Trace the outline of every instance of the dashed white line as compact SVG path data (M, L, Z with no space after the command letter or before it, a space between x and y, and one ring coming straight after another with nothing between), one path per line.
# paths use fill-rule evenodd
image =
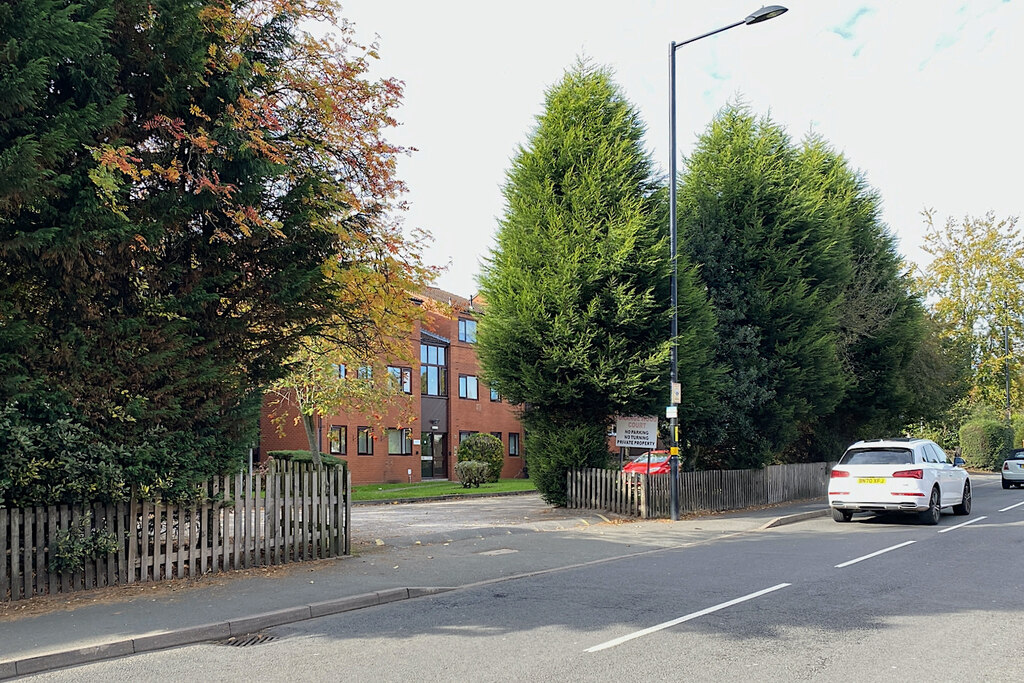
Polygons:
M942 529L937 533L945 533L983 520L987 518L987 516L981 516L954 526Z
M915 543L915 541L909 541L902 543L855 559L839 564L835 565L835 568L843 568L871 558L909 545Z
M781 589L790 586L790 583L782 583L775 586L711 607L687 615L682 617L623 636L589 648L584 652L591 653L610 648L635 639L723 609L761 596Z
M998 510L998 512L1004 512L1015 508L1024 505L1024 501L1023 501L1021 502L1020 502L1002 509Z

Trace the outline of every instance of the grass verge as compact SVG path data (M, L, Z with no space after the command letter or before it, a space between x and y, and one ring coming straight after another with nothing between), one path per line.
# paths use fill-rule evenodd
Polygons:
M462 483L447 481L434 481L407 483L358 485L352 487L352 501L361 501L391 499L428 498L456 495L487 495L495 493L529 491L533 491L537 489L529 479L502 479L495 483L487 483L471 488L463 488Z

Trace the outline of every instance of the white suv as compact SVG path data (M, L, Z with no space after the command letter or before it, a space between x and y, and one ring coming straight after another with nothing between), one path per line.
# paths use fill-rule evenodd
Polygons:
M964 462L958 458L955 463L950 463L944 451L934 442L924 439L897 439L862 440L850 446L830 474L828 498L833 518L838 522L849 522L854 512L895 512L916 513L925 524L938 524L942 507L952 506L956 515L969 515L971 508L971 483L967 472L960 466Z

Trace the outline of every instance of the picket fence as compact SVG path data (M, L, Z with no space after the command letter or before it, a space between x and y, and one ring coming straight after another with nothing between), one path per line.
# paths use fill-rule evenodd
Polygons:
M0 600L11 601L107 586L196 577L202 574L350 554L351 479L346 467L315 468L312 464L286 463L266 471L219 477L205 484L198 501L181 504L135 498L126 503L71 505L14 509L0 508ZM114 551L87 558L75 569L56 570L62 559L58 545L79 533L86 537L107 538Z
M679 473L679 508L681 513L704 511L722 511L826 496L831 463L803 463L771 466L756 470L712 470ZM644 518L670 517L670 475L649 475L623 472L619 470L583 469L568 472L567 508L595 509Z

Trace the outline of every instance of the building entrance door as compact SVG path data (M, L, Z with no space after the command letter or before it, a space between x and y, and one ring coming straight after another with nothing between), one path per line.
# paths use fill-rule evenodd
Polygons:
M446 434L433 432L421 432L421 478L447 478Z

